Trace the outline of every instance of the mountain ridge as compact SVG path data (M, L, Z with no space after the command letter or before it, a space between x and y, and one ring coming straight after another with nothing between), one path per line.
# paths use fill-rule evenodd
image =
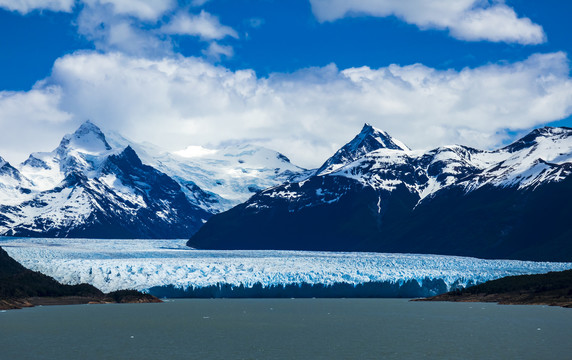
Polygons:
M483 151L458 145L441 147L427 151L378 148L364 154L330 172L318 172L303 181L286 183L260 192L244 203L223 214L215 215L188 242L188 246L206 249L263 249L408 252L531 260L557 260L568 261L572 259L572 245L566 238L572 235L566 226L566 216L572 213L568 199L572 198L571 178L572 160L572 129L547 127L535 130L512 144L494 151ZM554 219L555 224L544 232L550 236L544 251L541 242L542 232L530 225L535 216L547 223ZM527 232L540 238L531 239Z
M149 145L140 145L109 131L109 137L95 124L88 120L80 125L75 132L65 135L53 152L35 152L16 168L3 160L0 167L0 235L10 236L133 238L185 238L196 232L209 217L247 199L250 195L268 186L278 184L304 170L294 165L283 155L270 150L246 145L236 150L225 149L221 159L202 159L196 164ZM211 166L205 170L200 167L201 161ZM216 186L203 188L211 182Z

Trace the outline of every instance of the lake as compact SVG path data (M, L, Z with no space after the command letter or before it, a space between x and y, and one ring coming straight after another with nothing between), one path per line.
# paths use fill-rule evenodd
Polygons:
M410 302L405 299L178 299L159 304L122 304L37 307L0 313L0 358L7 359L318 359L569 359L572 352L572 309L543 306L508 306L478 303L456 303Z

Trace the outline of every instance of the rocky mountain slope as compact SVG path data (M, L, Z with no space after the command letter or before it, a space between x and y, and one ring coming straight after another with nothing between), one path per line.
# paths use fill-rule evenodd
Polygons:
M484 151L462 146L446 146L427 151L412 151L389 135L366 124L360 133L310 176L298 181L283 184L258 193L246 202L224 213L215 216L188 241L189 246L210 249L271 249L406 252L534 260L555 260L570 261L572 257L572 230L568 224L572 211L572 129L547 127L535 130L509 146L493 151Z
M25 162L15 167L0 159L0 235L15 236L116 238L183 238L191 236L209 217L246 199L264 187L278 184L303 171L282 155L267 149L247 146L213 150L215 156L195 159L168 153L150 145L136 144L114 133L107 135L92 122L86 121L77 131L64 137L57 148L50 152L32 154Z

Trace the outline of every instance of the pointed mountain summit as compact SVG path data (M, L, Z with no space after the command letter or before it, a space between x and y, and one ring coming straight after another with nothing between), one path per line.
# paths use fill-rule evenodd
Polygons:
M331 157L317 170L316 174L323 174L333 172L341 167L358 159L364 155L375 150L384 149L406 151L410 150L407 146L400 141L390 136L387 132L374 128L371 124L365 123L360 133L349 142L341 148Z
M246 200L255 193L288 180L305 170L290 163L283 155L270 150L246 145L216 150L207 157L189 158L179 156L149 144L138 144L116 133L101 129L89 119L73 132L65 135L53 151L34 153L16 169L0 158L0 234L14 236L128 238L182 238L190 236L211 216Z
M89 154L99 154L112 149L112 148L107 141L104 134L99 127L89 120L87 120L72 134L65 135L62 140L57 150L58 154L66 153L66 151L73 150Z
M572 144L572 128L564 127L550 127L546 126L546 127L536 129L532 131L522 138L509 145L502 149L507 151L511 153L535 146L547 139L553 141L564 141L569 140Z
M220 214L214 215L186 244L201 249L231 249L337 251L367 251L436 254L543 261L572 261L572 229L569 224L572 213L572 128L544 128L535 130L507 147L494 151L479 150L461 146L444 146L428 151L410 151L384 133L366 125L360 134L328 160L313 176L267 189L252 196L248 201Z

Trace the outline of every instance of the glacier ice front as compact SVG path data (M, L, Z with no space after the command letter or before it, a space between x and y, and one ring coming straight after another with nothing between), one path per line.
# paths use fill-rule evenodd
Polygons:
M188 249L184 240L116 240L0 238L0 245L15 259L30 269L44 273L65 284L89 283L106 292L122 289L136 289L167 297L412 297L435 295L452 289L511 275L531 274L572 269L572 263L531 262L507 260L485 260L465 257L410 254L351 253L290 251L207 251Z

